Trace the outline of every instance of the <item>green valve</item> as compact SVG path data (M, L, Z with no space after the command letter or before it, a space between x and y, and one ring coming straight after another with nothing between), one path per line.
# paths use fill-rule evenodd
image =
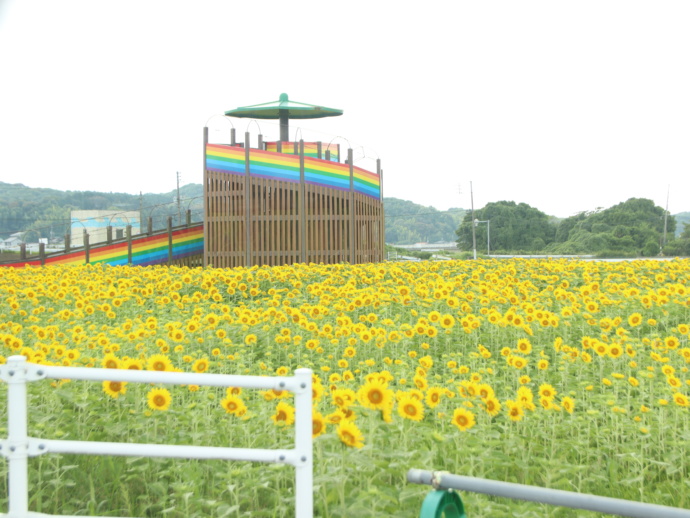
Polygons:
M454 491L446 490L437 490L427 494L422 506L420 513L419 518L467 518L461 498Z

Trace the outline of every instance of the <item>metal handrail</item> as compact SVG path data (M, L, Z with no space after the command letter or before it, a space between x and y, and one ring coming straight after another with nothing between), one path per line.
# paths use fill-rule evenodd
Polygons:
M430 485L439 490L455 489L508 498L537 502L558 506L592 511L633 518L690 518L690 510L627 500L546 488L479 478L456 475L445 472L410 469L407 473L407 482Z
M308 369L297 369L293 377L274 377L150 371L115 369L51 366L29 363L24 356L10 356L5 365L0 365L0 378L8 384L7 392L8 438L0 441L0 454L8 459L9 513L0 515L5 518L27 518L41 516L67 517L67 515L47 515L28 511L28 458L49 453L201 459L233 460L289 464L295 467L295 517L300 518L313 518L312 405L312 371ZM29 437L27 430L27 383L47 378L98 381L134 382L262 389L287 390L295 393L295 447L291 449L258 449L180 445L100 442L94 441L51 440Z

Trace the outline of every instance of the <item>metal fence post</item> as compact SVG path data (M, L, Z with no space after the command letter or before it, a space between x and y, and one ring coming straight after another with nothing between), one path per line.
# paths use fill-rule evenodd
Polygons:
M295 391L295 449L298 457L295 463L296 475L296 487L295 491L296 501L296 518L313 518L313 468L312 435L313 431L312 416L312 374L310 369L297 369L294 374L298 381L299 389Z
M28 515L28 447L27 424L27 377L26 358L22 356L10 356L3 371L8 385L7 391L8 419L8 435L7 448L9 448L8 461L9 508L9 516L23 517Z

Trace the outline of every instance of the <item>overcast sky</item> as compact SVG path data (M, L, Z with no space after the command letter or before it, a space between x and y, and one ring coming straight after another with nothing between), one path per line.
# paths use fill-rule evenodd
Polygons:
M470 208L470 181L476 209L500 199L525 202L551 215L566 217L580 211L615 205L631 197L648 197L664 208L667 198L671 214L690 210L690 4L687 0L472 1L385 2L350 0L346 2L95 0L0 0L0 181L65 190L90 190L136 193L174 190L178 171L183 183L202 183L202 128L208 124L211 141L228 142L231 123L240 135L250 130L254 144L259 130L267 141L278 139L278 122L223 118L224 110L276 100L283 91L293 100L345 110L342 117L291 122L290 138L339 143L354 150L356 165L374 171L377 156L384 171L384 194L445 210L451 207Z

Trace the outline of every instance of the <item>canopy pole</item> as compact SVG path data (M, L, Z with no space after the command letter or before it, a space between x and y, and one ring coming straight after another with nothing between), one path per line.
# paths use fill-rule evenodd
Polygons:
M288 123L289 125L288 119L289 120L288 116L289 110L279 109L280 131L280 140L283 142L289 142L289 128Z

